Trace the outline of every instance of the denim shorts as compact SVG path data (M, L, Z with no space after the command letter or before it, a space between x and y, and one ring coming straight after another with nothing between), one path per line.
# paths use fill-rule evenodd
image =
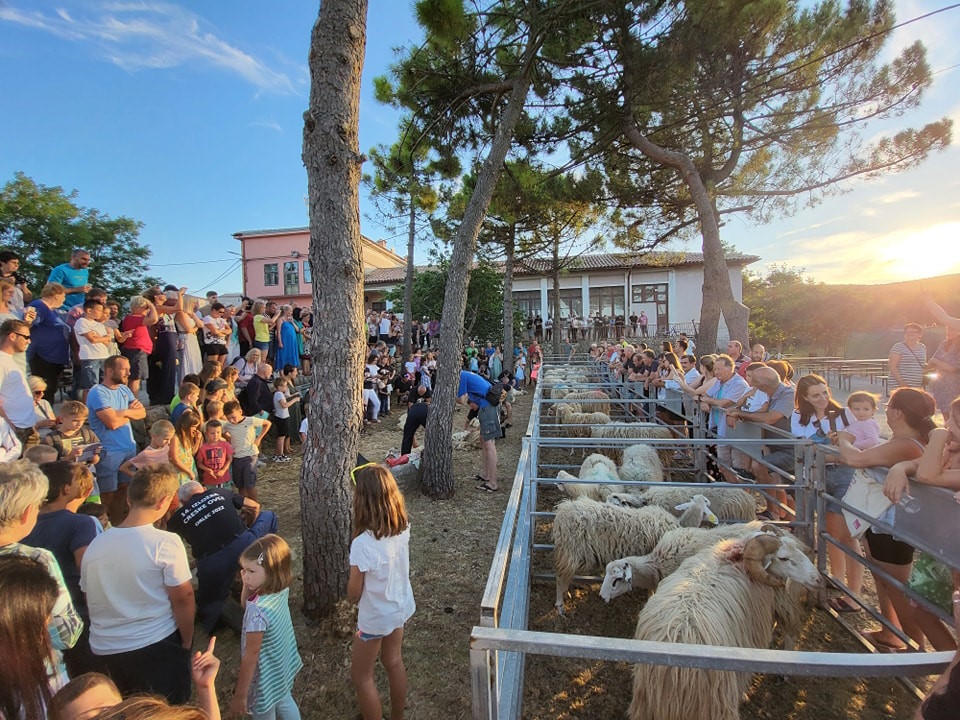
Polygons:
M131 477L125 474L118 472L121 465L136 455L136 449L125 452L118 452L101 449L100 454L100 461L96 466L96 475L99 492L115 492L119 484L129 484Z
M358 627L356 634L357 638L363 641L369 641L379 639L386 637L385 635L370 634L362 632Z
M842 500L851 486L855 471L855 468L846 465L834 464L826 466L825 489L828 494L840 500ZM834 502L827 501L826 508L827 512L842 513L842 508Z
M90 389L99 383L100 379L100 373L102 369L104 361L103 359L86 359L80 361L80 368L79 389Z

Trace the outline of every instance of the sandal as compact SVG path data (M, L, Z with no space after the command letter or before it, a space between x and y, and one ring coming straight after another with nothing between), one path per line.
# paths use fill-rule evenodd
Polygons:
M876 647L878 651L889 652L901 652L907 649L906 645L898 642L892 643L882 639L883 629L869 631L861 631L859 635Z
M497 492L498 488L491 487L488 483L485 482L475 487L477 489L486 493L493 493Z

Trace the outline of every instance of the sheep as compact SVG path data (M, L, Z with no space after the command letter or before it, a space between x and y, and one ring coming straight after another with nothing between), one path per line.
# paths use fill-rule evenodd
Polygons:
M759 531L777 532L774 526L757 520L748 523L723 525L713 528L682 527L667 531L651 552L645 555L620 558L607 564L603 583L599 595L607 602L635 589L655 590L661 580L675 571L685 559L723 540L751 535Z
M575 413L567 409L561 409L558 413L560 421L563 425L575 425L581 427L568 427L562 429L563 435L567 437L590 437L592 432L591 425L598 425L610 422L610 417L606 414L598 412L590 413Z
M638 443L623 449L622 461L619 471L620 480L634 482L660 482L664 481L663 467L657 450L651 446Z
M557 591L556 606L559 614L563 615L563 600L574 577L580 572L602 566L614 559L630 555L638 555L650 552L665 532L680 526L699 526L710 509L703 503L696 503L684 513L680 520L661 508L653 507L631 509L598 502L586 497L563 501L557 505L552 531Z
M716 488L707 485L697 489L668 486L651 486L637 493L610 493L607 498L608 503L629 507L639 507L653 505L669 510L688 500L694 492L703 493L711 503L711 508L721 522L741 522L754 520L756 516L756 499L750 492L737 488Z
M598 454L592 454L585 459L581 465L579 478L562 470L558 472L557 477L566 480L597 480L608 481L604 484L565 482L559 486L566 494L572 497L587 497L597 500L602 501L611 493L623 492L624 487L617 483L619 479L616 466L609 458Z
M794 585L819 588L820 576L815 566L798 547L772 534L758 533L751 537L725 540L685 560L675 572L664 579L639 614L634 637L639 640L753 648L766 648L771 644L775 619L797 620L801 614L792 611L803 591ZM629 720L739 720L739 702L751 683L750 673L636 664L633 671L633 691L628 713Z
M452 433L452 448L455 450L467 450L480 449L482 445L481 437L479 431L467 430Z

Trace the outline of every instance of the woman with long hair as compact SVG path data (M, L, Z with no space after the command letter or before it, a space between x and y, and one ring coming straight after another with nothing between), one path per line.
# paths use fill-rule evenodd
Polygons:
M194 297L185 297L183 301L183 309L175 314L175 321L182 338L182 347L179 351L179 360L178 375L181 383L184 376L190 374L198 374L203 366L203 359L197 334L203 327L203 321L197 313L198 300Z
M277 348L275 362L275 367L282 367L289 364L299 368L300 362L300 353L297 340L298 336L292 317L292 309L290 305L283 305L280 310L280 315L277 321Z
M52 696L50 684L53 653L48 627L48 623L58 596L58 585L40 562L21 555L0 556L0 678L0 719L17 720L21 718L43 718Z
M889 469L900 462L915 460L921 457L928 442L930 433L936 426L932 419L936 404L930 394L915 388L898 388L892 393L886 409L886 420L892 432L892 439L866 450L860 450L841 435L837 439L842 462L847 466L864 470L880 483L884 483ZM914 550L911 546L881 531L868 530L864 536L867 555L883 570L902 583L906 583L912 570ZM900 628L911 637L922 637L920 628L915 626L906 596L879 576L874 575L881 613L893 625ZM884 627L863 635L873 644L892 649L904 648L898 637ZM837 520L831 521L830 515L840 515L828 512L827 529L832 535L838 529ZM845 520L840 516L839 521L847 535ZM843 493L830 493L842 498ZM798 382L798 389L806 376ZM860 588L850 585L858 593Z
M929 361L929 365L935 372L934 378L930 385L929 391L934 396L938 408L945 419L950 414L950 405L955 398L960 397L960 331L947 327L945 340L941 343Z

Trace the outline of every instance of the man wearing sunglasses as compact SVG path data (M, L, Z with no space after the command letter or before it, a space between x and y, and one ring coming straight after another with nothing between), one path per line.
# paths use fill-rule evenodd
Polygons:
M0 326L0 402L2 402L2 411L25 449L39 444L39 436L35 428L36 418L33 402L33 397L26 378L14 357L18 353L24 353L30 343L30 327L27 323L17 320L6 320Z
M494 441L503 436L499 415L499 397L502 397L502 386L498 382L496 387L479 375L461 370L460 381L457 392L458 402L469 405L472 409L476 409L480 423L482 463L483 472L475 478L481 482L475 488L486 493L493 493L497 491L497 452ZM490 398L498 396L496 404L491 404Z

